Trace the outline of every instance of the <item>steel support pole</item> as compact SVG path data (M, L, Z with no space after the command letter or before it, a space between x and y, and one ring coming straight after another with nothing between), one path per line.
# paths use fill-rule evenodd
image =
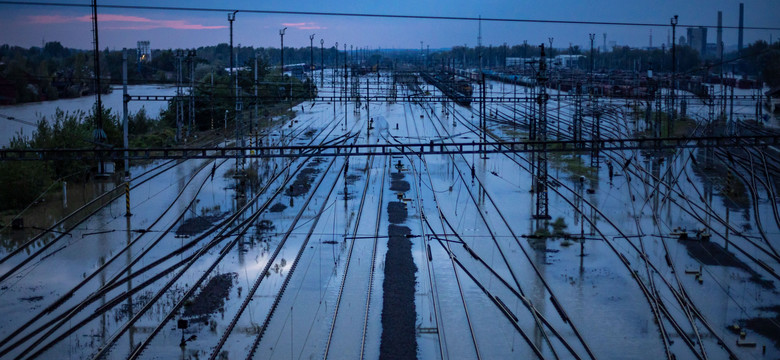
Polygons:
M676 69L676 26L678 22L678 15L674 15L670 20L672 28L672 71L671 94L670 98L671 104L671 109L670 113L668 117L667 128L667 136L671 136L672 132L672 126L675 119L675 107Z
M123 88L123 145L126 150L129 146L129 140L128 107L129 97L128 93L127 66L127 49L123 47L122 56L122 66ZM130 209L130 189L129 184L130 180L129 155L127 151L124 151L124 173L125 191L126 209L125 216L128 217L132 216Z

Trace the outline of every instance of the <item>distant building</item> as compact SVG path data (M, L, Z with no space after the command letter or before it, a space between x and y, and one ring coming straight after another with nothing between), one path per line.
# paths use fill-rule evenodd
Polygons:
M703 56L707 53L706 49L707 43L707 27L697 27L695 28L687 28L687 34L688 46L698 51Z
M533 61L537 61L540 59L537 57L522 58L518 57L507 57L506 60L506 65L509 66L519 66L524 67L527 63L531 63Z
M139 63L144 62L150 62L152 59L152 54L150 46L150 41L137 41L137 53L138 59L137 59Z
M584 55L558 55L554 57L553 65L557 67L570 68L577 67L579 63L580 59L584 58Z

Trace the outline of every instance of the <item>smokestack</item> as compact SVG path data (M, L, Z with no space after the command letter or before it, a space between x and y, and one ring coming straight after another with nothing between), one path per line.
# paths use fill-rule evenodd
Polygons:
M607 33L603 33L603 52L607 53L607 43L606 41L607 37Z
M716 46L717 50L717 57L722 58L723 51L722 34L722 11L718 11L717 32L717 42Z
M652 48L653 46L652 29L650 29L649 34L649 48Z
M738 50L740 54L743 48L743 38L744 16L744 3L740 3L739 8L739 19L738 40Z

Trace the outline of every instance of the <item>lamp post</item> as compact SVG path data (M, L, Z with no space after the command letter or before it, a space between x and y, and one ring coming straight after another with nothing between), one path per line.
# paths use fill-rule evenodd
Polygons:
M309 36L310 40L310 70L312 70L312 73L315 68L313 61L313 40L315 36L315 34L312 34Z
M594 67L594 50L593 43L595 38L595 34L590 32L589 36L590 40L591 47L590 45L591 54L590 58L591 58L589 82L589 90L588 88L589 93L592 93L592 82Z
M280 37L281 41L281 49L280 60L281 68L280 66L282 78L284 77L284 44L283 40L287 27L284 28L279 30Z
M258 100L257 98L258 96L258 54L256 51L254 62L254 98L255 96L254 103L254 112L253 116L250 116L249 133L253 135L256 140L256 135L254 135L253 122L254 117L257 117L258 121L258 128L259 126Z
M233 61L233 23L235 20L236 13L239 11L235 11L228 14L228 20L230 24L230 56L229 62L230 66L229 73L230 76L229 81L233 84L234 69L235 65ZM236 132L236 138L238 138L238 121L239 105L237 96L234 98L234 104ZM238 174L239 161L239 157L237 153L236 160L236 171ZM227 124L225 127L225 136L227 140ZM237 95L238 91L237 85L234 89L234 91ZM226 124L227 120L227 109L226 111L226 119L225 124ZM242 145L237 143L236 145L238 146ZM236 78L237 81L237 75Z
M310 40L310 73L311 75L309 83L310 83L310 92L309 96L312 96L313 92L313 72L315 68L313 61L313 40L316 34L312 34L309 36Z
M229 70L230 80L232 84L232 82L234 65L233 60L233 23L235 20L236 13L239 11L235 11L227 14L230 25L230 50L229 63L230 67ZM235 106L235 102L238 99L234 99L234 108Z
M321 87L324 87L324 39L322 39L320 40L321 48Z

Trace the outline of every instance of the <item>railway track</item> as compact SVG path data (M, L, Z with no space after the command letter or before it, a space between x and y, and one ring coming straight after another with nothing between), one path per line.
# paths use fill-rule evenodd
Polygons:
M651 304L656 304L657 307L660 303L657 295L651 295L653 294L657 294L657 291L656 291L653 286L652 292L651 292L646 289L644 290L647 297ZM680 328L668 314L668 310L665 310L665 307L661 309L666 313L667 317L673 324L679 333L680 332L681 332ZM671 356L667 349L667 356L669 357ZM604 216L604 213L600 215ZM603 239L606 241L606 238ZM571 204L572 206L575 204ZM574 193L574 191L571 192ZM619 252L618 255L620 255ZM630 271L630 266L629 269ZM689 346L691 345L690 343Z
M179 263L176 264L171 268L161 270L164 272L167 272L177 267L182 265L181 260ZM104 284L107 286L111 288L117 288L111 284ZM161 277L156 275L152 277L154 278L152 279L158 279ZM118 277L120 274L124 272L124 269L117 274ZM149 281L141 285L150 285ZM92 295L91 299L95 299L97 297L94 295ZM125 294L121 296L124 297L129 297L127 296L129 295ZM194 245L193 243L189 243L191 244L187 244L190 246ZM118 301L114 301L111 303L116 304L117 302ZM129 280L129 276L128 278L122 280ZM103 309L108 311L108 308ZM137 274L133 274L134 277ZM170 258L170 256L167 257ZM135 291L132 292L135 293Z

